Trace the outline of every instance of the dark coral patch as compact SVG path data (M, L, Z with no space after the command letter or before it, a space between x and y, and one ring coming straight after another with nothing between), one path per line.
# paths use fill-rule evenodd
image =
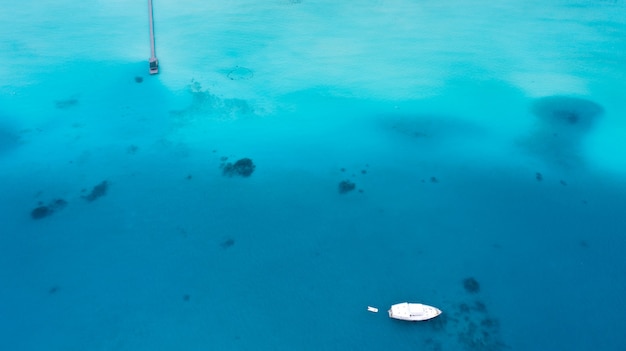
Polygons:
M47 206L38 206L31 211L31 217L34 219L41 219L48 216L52 214L54 212Z
M476 293L480 291L480 284L475 278L471 277L463 280L463 285L466 291L470 293Z
M61 109L67 109L75 106L78 105L79 101L77 98L70 98L68 99L55 101L55 104L56 108Z
M344 180L340 182L339 181L338 190L340 194L344 194L354 190L356 186L355 183L348 180Z
M544 122L557 127L565 127L586 130L593 126L596 119L604 113L604 109L596 103L586 99L563 96L549 96L543 98L537 99L532 106L532 112Z
M557 165L567 167L584 165L584 157L581 151L584 145L584 138L591 132L597 121L604 113L604 108L598 104L587 99L563 96L549 96L537 99L533 102L530 109L537 121L535 129L529 137L522 144L531 152Z
M220 246L225 249L234 246L235 242L235 240L231 238L228 238L220 243Z
M484 302L478 300L474 301L464 301L459 303L455 306L442 306L447 311L441 316L427 324L439 333L433 335L432 341L427 342L427 345L435 345L440 336L453 346L449 349L463 350L502 351L510 348L507 344L503 342L501 332L499 320L489 313L487 306ZM463 282L475 282L475 278L468 278ZM441 350L441 348L427 348L431 350ZM450 338L456 334L456 338Z
M67 205L67 201L62 199L56 199L45 205L41 203L31 211L31 218L35 220L41 219L47 217L51 215L55 212L62 209Z
M87 195L86 196L82 196L82 198L89 202L92 202L106 194L108 190L108 182L105 180L100 183L92 188L91 192Z
M229 177L236 176L249 177L254 171L256 167L253 162L250 158L243 158L233 163L227 163L223 165L223 175Z

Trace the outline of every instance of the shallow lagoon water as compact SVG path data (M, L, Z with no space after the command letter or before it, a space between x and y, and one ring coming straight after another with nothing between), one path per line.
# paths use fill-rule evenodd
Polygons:
M530 2L421 4L404 0L352 4L327 1L239 1L224 3L154 1L160 75L147 75L148 39L146 2L107 1L90 4L68 1L10 3L0 15L0 222L0 334L8 350L169 350L173 349L362 350L534 350L538 349L613 350L624 344L625 306L624 217L626 209L624 138L626 108L623 103L625 43L624 1ZM428 323L401 323L385 316L389 304L415 300L440 307L445 314ZM249 177L223 176L224 163L250 157L256 166ZM355 190L340 194L338 184L345 180L355 184ZM50 209L49 215L34 219L31 212L42 205ZM478 291L466 291L463 282L470 277L479 283ZM586 114L595 105L601 107L588 124ZM368 304L381 308L380 314L366 312ZM96 191L106 180L106 191Z

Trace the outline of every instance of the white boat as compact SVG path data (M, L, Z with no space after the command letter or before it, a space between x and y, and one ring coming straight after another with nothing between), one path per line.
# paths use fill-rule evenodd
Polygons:
M148 0L149 22L150 43L151 47L151 55L149 61L149 72L151 75L159 73L159 63L155 53L155 43L154 32L153 17L152 0Z
M418 303L411 303L405 302L392 305L388 311L390 319L391 318L410 321L422 321L434 318L440 315L442 312L441 310L435 307Z
M149 60L149 72L151 75L156 74L159 72L159 68L158 59L155 57L151 57Z

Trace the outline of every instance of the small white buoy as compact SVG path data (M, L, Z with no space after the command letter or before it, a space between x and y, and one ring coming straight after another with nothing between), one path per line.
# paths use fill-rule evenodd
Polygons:
M372 307L373 306L369 306L368 305L367 310L371 312L376 313L378 312L378 308Z

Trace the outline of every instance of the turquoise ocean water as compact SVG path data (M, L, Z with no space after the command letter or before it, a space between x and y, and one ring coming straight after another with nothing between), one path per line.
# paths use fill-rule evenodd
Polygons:
M618 350L626 348L626 146L626 1L537 1L416 1L238 0L225 2L154 0L156 44L161 73L150 77L147 1L24 1L3 4L0 13L0 349L7 350ZM442 308L443 315L426 323L407 323L387 318L389 305L406 301L422 302ZM255 169L248 177L223 173L247 157ZM380 308L378 315L365 311L368 305Z

